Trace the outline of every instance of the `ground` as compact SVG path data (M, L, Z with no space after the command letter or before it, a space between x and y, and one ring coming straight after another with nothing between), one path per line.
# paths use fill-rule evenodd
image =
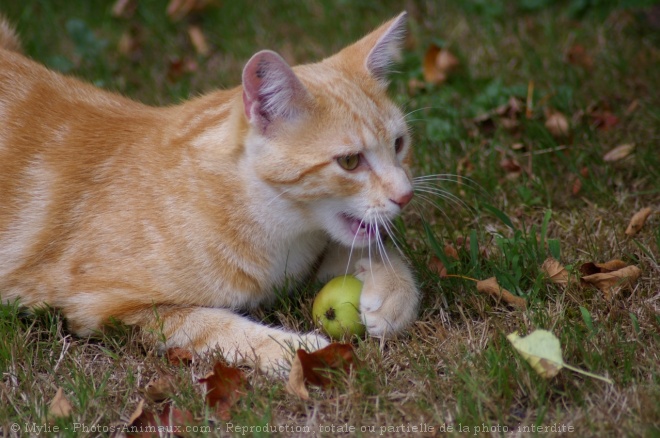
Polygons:
M196 358L191 365L176 365L140 343L140 332L120 326L98 339L80 339L67 333L64 319L51 309L31 315L14 306L0 307L0 429L3 435L60 429L63 435L93 434L125 424L142 399L151 411L161 412L165 404L151 400L144 388L153 377L171 374L176 388L168 403L193 414L188 423L224 436L259 435L256 426L300 436L333 436L352 432L363 436L450 435L524 436L535 432L579 436L658 436L660 425L660 105L659 11L643 1L627 2L627 7L609 2L570 0L557 5L549 0L491 1L332 1L212 2L199 11L172 17L161 2L129 2L118 17L112 10L123 2L57 2L29 0L0 5L0 11L18 26L27 54L51 67L150 104L167 105L210 90L237 85L243 64L255 50L273 48L292 63L312 62L330 54L406 8L410 13L410 31L405 55L392 81L392 95L406 110L415 140L415 175L445 175L417 185L417 197L397 225L396 240L413 265L424 297L419 319L403 338L384 342L368 338L354 341L362 367L329 390L311 390L308 402L286 392L284 383L245 369L250 388L232 407L227 422L206 407L201 379L220 356ZM543 379L512 347L505 337L516 329L523 335L543 327L558 336L566 363L613 380L613 385L563 369L555 378ZM619 259L640 269L641 275L613 296L577 280L582 264ZM312 329L311 303L319 285L304 285L298 293L252 316L297 330ZM431 44L454 55L459 64L442 80L431 78L422 65ZM528 301L525 309L513 308L477 291L475 281L495 276L503 287ZM574 275L567 285L555 284L539 267L552 254ZM72 406L72 416L56 419L47 416L48 406L59 387ZM655 210L636 236L624 234L631 216L646 206ZM635 145L612 161L606 154L620 145ZM191 38L191 26L197 26L209 50Z

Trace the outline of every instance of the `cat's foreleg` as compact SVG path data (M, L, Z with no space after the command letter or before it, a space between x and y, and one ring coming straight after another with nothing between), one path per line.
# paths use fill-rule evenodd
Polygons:
M246 364L257 367L266 372L278 374L287 369L296 349L305 347L311 351L328 345L327 339L313 333L300 334L264 325L237 314L228 309L214 308L157 305L124 315L120 318L124 323L142 326L167 348L174 347L190 348L199 353L215 349L221 350L224 358L231 364Z
M358 249L353 251L337 244L331 243L320 266L317 277L324 282L337 275L353 274L364 283L360 301L360 311L369 335L386 337L393 335L403 330L413 322L417 316L420 298L420 294L414 280L410 267L397 251L378 250L375 245L370 249ZM356 257L356 252L360 253L360 257ZM369 257L362 257L367 253Z

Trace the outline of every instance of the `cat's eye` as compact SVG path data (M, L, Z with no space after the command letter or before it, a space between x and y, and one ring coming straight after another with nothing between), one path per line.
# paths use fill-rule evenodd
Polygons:
M343 169L351 171L356 169L360 163L360 154L354 154L352 155L343 156L336 159L338 163Z
M402 136L398 136L400 137L397 137L394 143L394 145L395 153L398 154L403 149L404 143L404 139Z

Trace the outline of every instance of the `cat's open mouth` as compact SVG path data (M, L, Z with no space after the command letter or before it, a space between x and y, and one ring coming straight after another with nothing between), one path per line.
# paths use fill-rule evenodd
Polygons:
M373 224L365 222L364 220L351 216L347 214L342 214L341 217L347 225L350 232L353 237L357 239L364 240L370 240L375 236L378 231L378 227Z

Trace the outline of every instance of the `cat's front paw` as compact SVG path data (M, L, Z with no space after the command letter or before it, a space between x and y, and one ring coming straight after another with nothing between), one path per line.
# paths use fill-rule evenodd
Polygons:
M419 300L419 295L410 271L405 263L401 260L393 258L384 262L362 259L356 263L356 277L364 283L360 299L360 311L368 333L373 336L386 337L394 335L402 330L416 319Z
M298 349L302 348L310 352L323 348L329 345L329 341L324 337L315 333L302 334L280 331L276 333L271 333L268 339L254 352L258 355L257 364L259 369L267 374L282 377L286 377L291 367L291 362Z

